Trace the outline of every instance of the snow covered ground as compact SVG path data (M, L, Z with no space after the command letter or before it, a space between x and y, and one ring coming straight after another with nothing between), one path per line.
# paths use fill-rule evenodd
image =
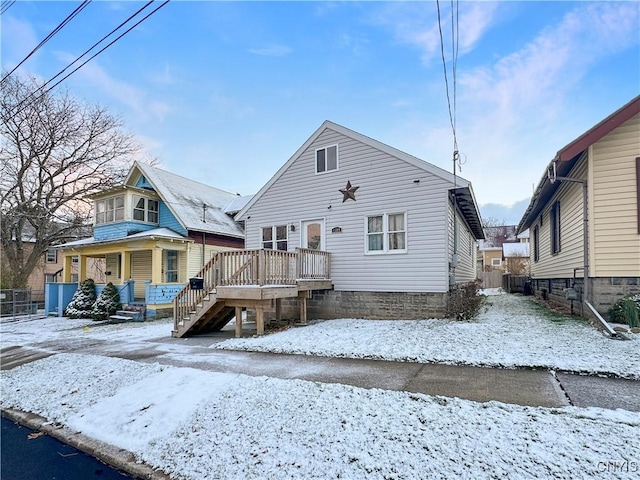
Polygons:
M88 355L58 354L2 373L2 405L36 413L82 433L133 452L137 458L180 479L296 478L403 479L428 478L636 478L640 469L640 413L568 407L557 409L523 407L492 402L482 404L463 400L330 384L216 373Z
M180 479L293 478L405 479L424 478L636 478L640 470L640 414L619 410L566 408L550 409L471 401L341 385L210 372L100 356L62 353L1 373L1 406L35 413L87 435L133 452L137 458ZM628 342L612 341L579 320L550 315L520 296L491 295L480 316L473 323L438 320L410 321L332 320L257 338L205 343L212 348L235 349L410 361L432 361L454 364L522 366L605 373L640 378L640 335ZM165 343L157 339L170 337L171 320L99 326L90 321L48 318L0 324L2 347L33 344L45 349L48 341L72 345L100 342L101 348L136 349L146 344L170 353L190 354L189 340Z
M427 320L387 321L348 319L314 322L304 328L295 328L258 338L230 339L214 345L213 348L225 349L403 361L507 367L536 367L576 372L616 375L629 378L640 378L640 334L630 334L631 341L613 341L581 320L551 314L525 297L504 294L489 296L481 313L474 321L465 322L431 319Z

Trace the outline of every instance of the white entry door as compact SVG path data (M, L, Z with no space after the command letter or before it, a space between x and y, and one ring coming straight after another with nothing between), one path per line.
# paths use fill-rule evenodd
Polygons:
M316 250L324 250L325 247L324 242L324 220L322 219L315 220L303 221L302 224L301 247Z

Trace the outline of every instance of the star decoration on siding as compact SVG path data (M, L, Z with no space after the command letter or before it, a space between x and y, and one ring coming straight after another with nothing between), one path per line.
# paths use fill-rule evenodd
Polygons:
M359 188L359 186L352 186L350 182L351 181L347 181L346 187L343 189L338 190L343 194L343 203L349 199L356 201L355 193Z

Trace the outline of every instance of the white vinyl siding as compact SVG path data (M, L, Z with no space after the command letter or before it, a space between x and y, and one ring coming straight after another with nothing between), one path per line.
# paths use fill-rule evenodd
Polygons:
M267 225L294 224L312 218L325 218L326 250L331 252L331 273L336 290L395 292L444 292L448 291L447 234L447 192L452 183L427 171L333 130L327 128L311 143L264 193L260 199L245 212L242 219L246 221L246 248L261 248L261 227ZM406 255L365 255L366 217L384 212L406 212ZM329 145L339 145L339 174L315 175L316 150ZM339 191L348 182L359 187L355 201L342 202L343 196ZM300 244L300 227L288 234L288 251L294 251Z
M592 190L590 197L592 205L590 223L592 244L591 276L640 276L640 235L638 231L637 192L635 162L635 158L640 156L640 115L636 115L594 144L591 149L592 161Z
M455 279L456 283L461 283L473 281L477 278L476 257L475 240L467 224L464 220L459 210L456 218L458 239L457 252L458 263L455 269ZM447 268L454 252L454 241L455 233L453 225L454 225L454 211L452 202L449 202L448 229L449 236L448 247Z

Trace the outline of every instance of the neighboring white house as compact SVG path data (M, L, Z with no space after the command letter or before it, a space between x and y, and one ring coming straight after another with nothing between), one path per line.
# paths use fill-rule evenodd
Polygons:
M299 247L331 252L331 276L335 290L316 293L308 304L310 318L335 318L348 316L378 318L424 318L443 315L451 285L476 280L476 240L484 237L479 213L470 182L424 161L334 123L326 120L235 217L245 225L245 248L269 248L292 251Z

